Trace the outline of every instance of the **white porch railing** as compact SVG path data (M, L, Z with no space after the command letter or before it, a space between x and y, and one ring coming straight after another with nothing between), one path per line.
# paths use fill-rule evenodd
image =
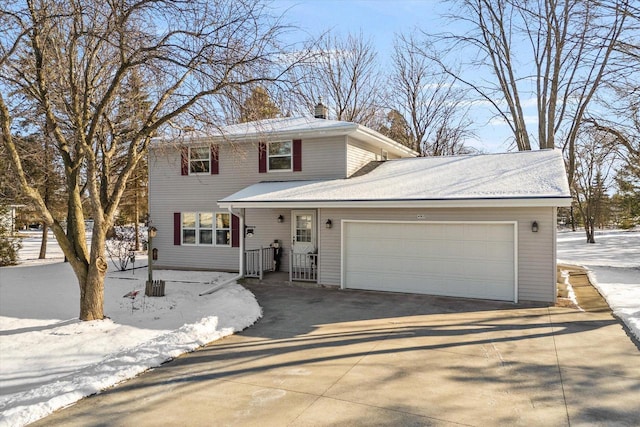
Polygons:
M244 276L246 277L259 278L261 281L265 272L274 271L274 266L273 249L270 247L262 247L259 249L245 250L245 269Z
M294 253L290 250L289 277L290 281L304 281L317 282L318 253Z

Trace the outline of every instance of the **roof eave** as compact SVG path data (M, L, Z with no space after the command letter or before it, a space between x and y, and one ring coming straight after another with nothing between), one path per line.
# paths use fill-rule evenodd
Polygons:
M269 140L288 139L301 138L307 136L320 137L344 136L356 132L359 125L352 123L341 126L334 126L293 130L256 132L241 134L209 135L184 136L180 137L158 137L153 139L156 145L166 142L175 143L177 139L182 144L188 145L191 144L231 142L237 143L242 142L253 142Z
M357 134L365 136L365 138L372 139L381 143L394 151L398 154L411 157L415 157L419 156L419 153L395 141L376 131L362 125L356 124L354 130L349 134Z
M560 197L497 198L471 199L439 199L417 200L322 200L287 201L278 200L268 201L218 201L218 205L222 208L476 208L483 207L487 208L496 207L569 207L572 201L571 197L558 196Z

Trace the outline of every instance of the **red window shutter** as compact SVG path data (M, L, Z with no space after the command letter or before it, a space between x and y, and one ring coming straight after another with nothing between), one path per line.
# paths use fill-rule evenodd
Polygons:
M177 213L174 213L174 245L181 245L181 215L179 212L175 212Z
M236 215L231 215L231 239L232 247L239 247L240 245L240 230L239 219Z
M181 175L185 176L189 174L189 151L188 147L181 147Z
M216 145L212 145L211 148L211 154L210 165L211 173L212 175L217 174L219 174L219 147Z
M293 171L296 172L302 171L302 165L301 140L293 140Z
M267 171L267 147L266 143L260 141L259 146L259 173L266 173Z

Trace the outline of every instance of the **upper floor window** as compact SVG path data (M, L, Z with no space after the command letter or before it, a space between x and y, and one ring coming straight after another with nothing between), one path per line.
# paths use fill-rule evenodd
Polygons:
M270 142L268 145L268 160L267 162L269 171L292 171L292 141L285 141L283 142Z
M189 174L210 173L211 161L211 151L209 147L189 147Z

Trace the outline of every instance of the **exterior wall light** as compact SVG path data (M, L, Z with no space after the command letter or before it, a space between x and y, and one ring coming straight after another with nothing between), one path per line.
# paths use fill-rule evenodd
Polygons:
M284 218L283 215L279 215L277 219L278 224L279 223L283 223L284 222Z
M531 231L535 233L538 232L539 228L537 221L533 221L532 225L531 226Z
M325 227L328 229L332 228L332 220L330 219L328 219L325 224Z

